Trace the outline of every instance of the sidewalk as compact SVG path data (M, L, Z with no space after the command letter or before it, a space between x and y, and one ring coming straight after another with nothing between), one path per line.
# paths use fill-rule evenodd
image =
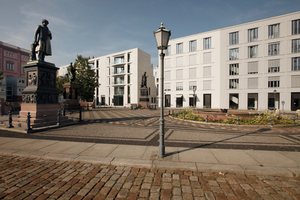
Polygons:
M300 175L300 152L276 151L243 150L221 149L190 148L174 147L166 147L166 157L162 159L157 157L159 147L153 146L122 145L112 144L71 142L51 140L33 139L15 138L1 137L0 144L0 155L33 157L36 158L57 160L70 161L79 161L97 164L102 164L118 166L134 167L149 168L153 169L158 168L163 168L171 170L186 170L202 172L233 173L249 175L278 176L292 177Z

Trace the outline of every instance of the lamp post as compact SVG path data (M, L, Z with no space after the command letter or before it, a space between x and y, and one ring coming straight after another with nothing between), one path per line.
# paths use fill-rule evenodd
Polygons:
M193 86L194 100L194 110L196 107L196 97L195 93L197 88L197 86Z
M160 104L161 111L160 116L160 125L159 144L159 152L158 156L162 159L165 155L164 135L164 107L163 103L164 95L164 59L165 53L164 55L164 50L168 48L168 44L171 33L172 32L168 30L163 26L162 22L160 28L156 31L154 33L158 50L160 50L160 90L161 88L160 95L160 99L161 97Z
M274 91L274 110L276 110L276 103L275 105L276 101L276 92L278 91L274 90L273 93Z

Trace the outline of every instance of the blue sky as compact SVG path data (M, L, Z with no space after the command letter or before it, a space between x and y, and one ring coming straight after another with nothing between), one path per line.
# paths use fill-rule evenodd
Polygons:
M44 18L51 22L48 26L52 33L52 56L46 57L46 61L54 63L58 67L65 65L75 61L77 55L81 55L85 57L93 56L97 57L138 47L151 55L151 62L155 67L158 63L158 55L155 40L153 34L159 27L161 22L164 22L165 27L172 32L171 39L208 31L239 24L299 11L300 5L300 0L212 0L208 1L200 0L46 0L0 0L0 41L12 44L29 50L34 38L34 31Z

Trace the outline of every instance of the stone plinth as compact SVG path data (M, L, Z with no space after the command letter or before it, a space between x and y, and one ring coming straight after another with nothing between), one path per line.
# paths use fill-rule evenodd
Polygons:
M64 91L64 95L63 93L64 98L63 103L66 108L71 109L78 109L79 104L78 95L78 85L73 83L67 83L63 85Z
M52 125L57 123L57 117L58 111L61 107L58 101L58 92L56 88L56 73L57 69L54 64L46 62L36 61L32 61L24 65L25 71L26 83L26 87L22 93L22 99L21 110L18 118L13 118L13 124L21 126L26 128L26 123L28 112L29 112L31 117L30 121L31 127L36 127L48 125ZM66 117L61 117L61 120L66 120Z
M143 108L148 108L149 98L148 96L149 92L148 94L149 89L146 87L142 87L144 88L140 88L140 92L139 105Z

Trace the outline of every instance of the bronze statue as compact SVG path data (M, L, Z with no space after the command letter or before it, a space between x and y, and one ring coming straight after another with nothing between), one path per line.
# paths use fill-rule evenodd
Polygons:
M143 74L142 79L141 88L144 87L148 88L147 87L147 79L146 72L144 72L144 76Z
M70 83L74 82L76 78L76 69L73 67L72 62L71 62L67 69L68 71L68 78Z
M38 25L35 32L34 37L34 41L32 45L31 46L32 50L31 55L31 60L36 60L36 57L33 52L35 48L35 50L38 54L38 61L44 61L46 55L52 55L51 46L50 40L52 39L52 35L50 31L47 26L50 23L45 19L42 20L42 25Z

